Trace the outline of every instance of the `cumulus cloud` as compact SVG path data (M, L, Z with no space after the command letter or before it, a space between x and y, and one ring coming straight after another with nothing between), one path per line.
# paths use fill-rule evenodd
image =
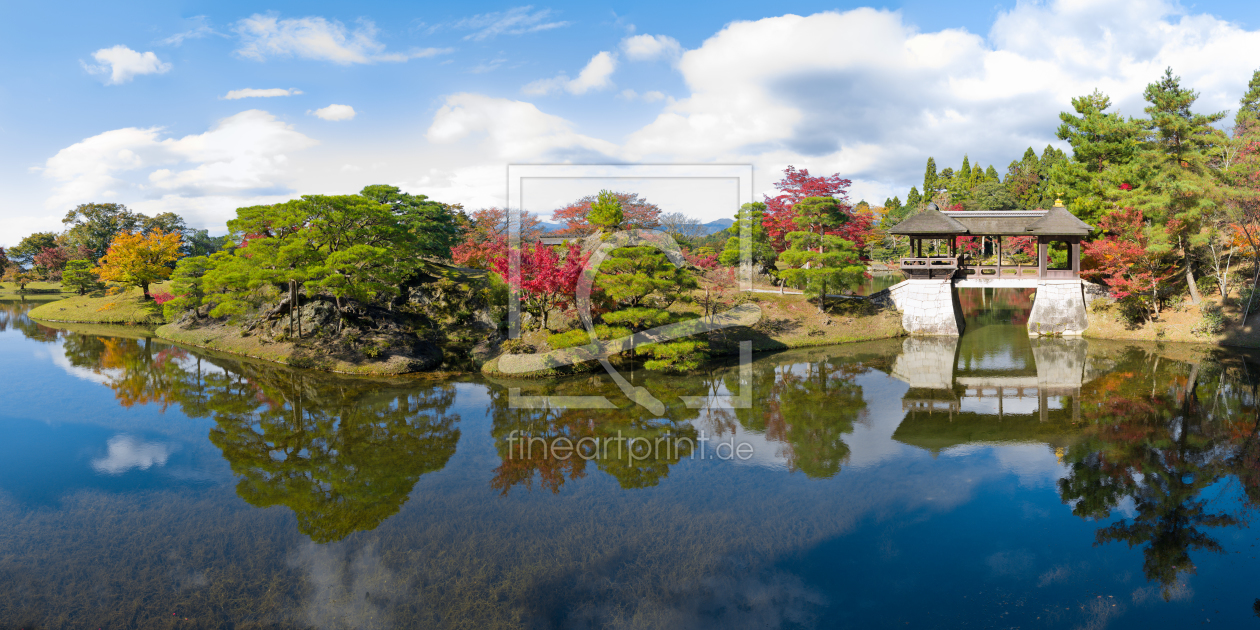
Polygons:
M233 90L229 91L226 95L220 98L227 100L235 100L245 98L252 98L259 97L264 98L297 95L304 94L301 90L293 88L288 89L280 88L261 89L245 88L246 89Z
M117 45L110 48L104 48L92 53L97 65L80 62L89 73L105 76L105 85L117 85L131 81L136 75L163 74L171 69L171 64L161 61L154 52L137 52L123 45Z
M637 61L652 60L660 58L674 59L681 54L682 49L678 41L671 37L660 35L656 36L645 34L628 37L622 40L621 45L622 50L629 59Z
M355 117L356 113L352 106L339 104L331 104L330 106L307 112L307 113L327 121L336 121L351 120Z
M569 26L569 22L552 19L552 11L548 9L534 10L532 6L520 6L503 11L475 15L452 23L437 25L429 29L431 33L446 28L462 30L473 30L473 32L465 36L464 40L481 41L503 35L521 35Z
M241 40L241 47L236 50L237 56L262 62L270 57L291 57L332 62L340 65L365 64L380 62L401 62L416 58L431 57L451 52L451 48L423 48L401 53L386 53L384 45L377 40L378 31L373 22L361 19L356 28L350 31L341 23L316 16L300 18L282 19L272 14L256 14L236 23L234 30Z
M523 89L524 93L531 95L542 95L561 90L577 95L583 94L593 89L600 89L612 86L611 76L615 70L617 65L616 58L612 53L605 51L595 54L579 74L577 78L571 79L563 73L554 78L535 81L527 85Z
M554 159L560 161L606 160L616 149L616 144L576 133L572 124L560 117L544 113L531 103L468 93L447 96L444 105L439 109L426 133L426 138L433 143L448 144L474 137L482 139L482 150L491 153L494 158L505 160L536 159Z
M1208 111L1234 108L1260 55L1260 34L1208 15L1188 15L1175 5L1154 1L1060 2L1020 3L997 18L988 39L957 28L925 33L903 22L900 13L865 9L731 23L697 49L683 53L677 64L691 95L669 103L653 122L630 135L622 149L626 159L750 160L769 173L791 164L852 177L856 194L875 198L902 193L918 180L928 155L956 164L966 152L975 160L1002 166L1030 145L1040 148L1053 141L1059 112L1070 109L1070 99L1098 88L1109 94L1125 114L1142 115L1142 90L1169 66L1203 96L1196 108Z
M63 149L47 160L42 170L44 176L56 182L56 189L45 205L51 208L61 208L82 202L126 196L150 198L172 195L191 198L215 195L254 195L271 193L284 186L289 153L313 146L316 142L264 110L248 110L219 121L205 133L163 139L162 128L126 128L107 131L83 140Z

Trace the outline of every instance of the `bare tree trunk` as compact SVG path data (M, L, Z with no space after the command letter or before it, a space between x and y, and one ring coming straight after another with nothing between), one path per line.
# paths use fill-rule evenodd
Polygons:
M1231 251L1228 255L1226 261L1226 266L1223 277L1221 279L1219 288L1221 293L1222 301L1228 298L1228 281L1233 252Z

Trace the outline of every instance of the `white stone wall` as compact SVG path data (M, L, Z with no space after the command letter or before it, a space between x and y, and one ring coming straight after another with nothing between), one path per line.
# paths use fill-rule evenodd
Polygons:
M1068 336L1082 334L1088 326L1088 321L1082 281L1078 280L1042 280L1038 285L1028 323L1029 336L1053 335L1057 334Z
M957 336L961 334L965 326L958 301L950 279L911 279L898 284L889 289L892 300L903 316L903 328L912 335L946 335Z

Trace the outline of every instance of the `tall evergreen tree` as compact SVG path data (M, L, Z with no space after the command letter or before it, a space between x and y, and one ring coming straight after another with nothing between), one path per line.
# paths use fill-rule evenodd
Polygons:
M908 194L905 206L909 212L913 212L917 210L919 206L923 203L922 197L916 187L912 187Z
M937 167L933 157L929 157L926 164L923 187L923 194L924 198L930 201L939 189Z
M1198 245L1204 220L1216 207L1221 197L1214 174L1209 165L1211 153L1226 140L1224 135L1211 125L1225 117L1225 112L1198 114L1191 111L1199 93L1180 85L1180 80L1169 67L1160 81L1148 85L1143 94L1149 105L1144 109L1151 119L1146 123L1149 133L1138 155L1138 165L1147 176L1135 196L1135 206L1167 226L1180 245L1185 275L1193 302L1197 304L1200 298L1194 276L1192 248Z
M1107 110L1112 106L1109 97L1096 90L1091 94L1075 98L1071 101L1076 115L1066 112L1059 114L1062 122L1056 133L1058 138L1069 142L1073 150L1072 158L1058 163L1052 170L1050 176L1056 191L1063 196L1067 207L1082 220L1095 225L1102 215L1118 207L1118 202L1133 185L1137 175L1132 171L1132 162L1138 150L1143 131L1139 123Z
M1260 125L1260 70L1256 70L1253 74L1248 86L1248 90L1242 99L1234 121L1236 130L1241 127L1252 129Z

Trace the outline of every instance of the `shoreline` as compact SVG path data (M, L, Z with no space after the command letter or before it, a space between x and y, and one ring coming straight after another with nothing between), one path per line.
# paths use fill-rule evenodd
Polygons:
M473 356L462 351L445 357L444 363L467 361L467 369L416 369L417 358L395 352L379 360L344 361L301 342L271 341L246 334L239 327L216 323L189 329L167 322L138 296L83 296L62 294L31 309L28 315L35 321L71 330L80 326L125 327L130 335L141 332L181 346L304 369L359 376L407 376L425 378L447 378L470 374L535 380L590 371L597 363L576 369L548 370L512 375L497 370L499 358L506 353L493 344L492 355ZM739 355L739 341L751 341L756 354L894 339L909 336L901 326L900 312L886 308L861 314L819 313L814 305L793 294L757 293L753 298L763 310L762 320L752 327L740 327L709 333L711 360L701 365L717 364ZM1190 332L1191 320L1198 322L1198 309L1169 308L1158 321L1135 326L1123 323L1111 309L1090 310L1090 326L1081 337L1086 340L1166 344L1245 350L1260 348L1260 326L1253 317L1244 328L1231 323L1224 331L1207 338ZM53 317L69 308L84 314L102 312L101 304L112 306L104 315L85 319ZM522 337L536 344L538 353L548 351L544 333L532 331ZM107 330L75 332L110 334ZM107 313L118 303L117 313ZM53 297L48 292L35 295Z

